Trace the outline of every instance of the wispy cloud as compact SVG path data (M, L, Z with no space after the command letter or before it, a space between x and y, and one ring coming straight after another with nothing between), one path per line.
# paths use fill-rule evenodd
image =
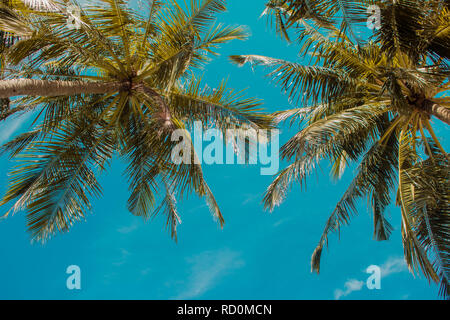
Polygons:
M188 209L188 213L191 213L199 211L203 209L208 208L208 205L207 204L203 204L198 206L197 206L189 210Z
M27 113L20 116L11 118L7 120L0 125L0 145L4 144L6 142L12 137L14 133L19 130L24 123L28 120L31 114L32 113Z
M257 194L246 194L245 197L244 202L243 200L242 205L246 205L252 203L256 201L260 198L261 198L261 195Z
M349 279L344 285L345 289L344 290L340 289L336 289L334 293L334 296L336 300L338 300L342 297L348 296L350 294L355 291L359 291L363 289L364 283L365 282L354 279Z
M124 226L117 229L117 233L118 232L122 234L128 234L134 231L139 228L139 223L137 222L133 222L132 224L128 226Z
M111 264L118 267L124 265L127 261L129 256L131 255L130 252L122 248L120 250L120 258L116 261Z
M387 261L380 266L382 280L389 276L393 274L404 272L408 271L407 265L405 260L401 257L390 257ZM334 292L334 299L338 300L343 297L347 296L353 292L362 290L366 282L355 279L349 279L344 285L344 289L336 289Z
M273 228L274 226L275 228L280 226L284 224L293 220L292 218L283 218L285 219L281 219L277 221L273 224Z
M175 299L182 300L195 298L200 296L212 288L223 277L231 271L243 267L245 263L240 257L239 253L225 249L226 250L212 251L205 252L191 258L187 261L191 266L191 274L185 288Z
M408 271L408 268L406 262L404 258L396 257L390 257L381 267L381 274L383 278L396 273L399 273Z
M152 270L151 268L146 268L142 270L141 269L140 274L143 276L145 276L149 274Z

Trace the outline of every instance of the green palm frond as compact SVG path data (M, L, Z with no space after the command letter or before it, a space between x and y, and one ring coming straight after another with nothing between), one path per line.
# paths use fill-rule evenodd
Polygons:
M31 35L33 31L29 27L26 19L11 8L1 3L0 4L0 30L11 33L17 36L27 37Z
M31 142L18 156L20 163L12 173L10 188L2 200L2 204L15 200L12 212L28 208L27 224L33 240L45 241L58 231L62 232L67 231L74 222L84 218L86 213L90 208L89 196L100 196L101 190L94 173L93 168L104 169L103 162L111 158L113 149L111 140L107 135L96 132L85 132L83 123L73 124L62 126L59 131L52 134L52 140L47 142L41 141Z
M378 240L387 240L393 229L385 214L386 207L392 202L392 193L397 190L397 203L401 208L403 241L406 261L412 272L420 270L429 280L441 283L441 296L449 298L448 273L448 163L449 158L429 118L434 117L449 125L450 119L448 91L449 61L449 5L443 0L422 1L416 0L382 1L304 1L274 0L267 2L265 13L275 24L275 30L288 40L294 33L299 46L299 55L306 63L301 64L258 55L231 56L231 60L239 65L249 63L253 66L262 66L270 70L269 76L289 98L302 104L297 108L274 113L274 121L279 122L289 120L290 126L297 122L301 129L282 148L282 156L291 163L278 174L267 190L264 199L265 208L272 210L282 203L293 183L297 182L304 188L307 178L324 159L330 161L331 175L338 179L349 165L360 163L354 179L330 216L311 260L312 271L319 272L322 253L330 235L349 223L357 211L357 201L366 196L373 213L374 238ZM360 40L355 27L366 23L370 13L365 11L370 4L380 7L381 28L368 39Z
M177 224L181 224L181 220L178 214L177 208L176 204L177 204L174 188L172 185L168 185L168 183L164 182L166 192L165 196L161 202L160 206L153 212L153 217L161 213L167 216L166 221L166 226L169 230L172 238L177 242Z
M313 104L319 100L331 99L336 96L341 95L348 91L354 90L359 81L351 77L343 70L319 66L311 66L260 56L249 56L231 56L232 61L242 65L248 62L254 65L262 65L273 69L269 75L282 89L291 99L306 101L310 98ZM304 95L299 95L299 92L304 92Z
M384 211L391 201L391 194L394 188L396 180L395 176L397 164L396 159L393 155L397 154L398 146L393 135L389 144L383 145L376 143L368 150L360 164L356 175L346 192L337 205L327 222L322 236L312 258L312 270L319 273L320 269L320 261L322 250L325 244L328 244L328 237L331 232L339 232L341 225L348 225L352 216L357 214L356 201L366 195L370 201L374 217L374 235L377 240L387 240L392 231L392 227L384 215Z
M246 98L243 92L236 92L227 88L225 80L216 88L202 87L202 83L201 79L190 79L187 84L169 93L169 99L172 103L174 111L178 118L188 120L187 124L192 125L194 121L201 121L204 127L214 126L225 131L228 128L239 127L245 125L257 129L267 129L271 127L271 118L261 113L257 113L261 105L261 101L256 99Z
M33 92L11 100L11 106L0 115L2 121L15 114L33 111L37 114L30 131L18 136L4 145L0 151L8 152L13 160L21 160L12 173L9 189L1 202L2 206L12 205L11 211L28 210L29 230L34 240L45 241L58 231L67 231L74 222L83 219L89 211L91 197L100 195L101 189L96 176L107 168L108 163L117 157L123 157L128 164L125 174L128 178L130 194L127 207L132 214L147 219L160 213L166 214L171 235L175 238L179 215L175 202L193 192L205 199L214 217L223 227L224 219L217 202L193 153L192 164L175 165L171 158L171 153L176 144L171 138L173 132L178 129L187 131L186 138L191 140L187 130L196 120L223 130L252 126L255 130L273 128L272 117L262 114L259 100L245 97L243 92L229 89L224 82L213 91L194 75L214 55L221 44L247 38L245 28L216 24L216 15L225 11L225 0L194 0L182 5L175 1L151 1L147 15L135 11L122 0L101 0L82 7L79 28L68 28L65 11L41 12L17 3L7 12L18 21L22 21L31 34L22 38L3 53L6 63L4 75L8 85L29 83L52 84L57 92L63 83L66 88L83 87L72 94L53 92ZM159 207L154 206L161 197L163 201ZM104 89L91 92L91 87Z

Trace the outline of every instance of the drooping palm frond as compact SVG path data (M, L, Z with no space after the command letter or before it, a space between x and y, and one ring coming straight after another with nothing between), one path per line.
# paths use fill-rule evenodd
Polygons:
M166 226L170 231L171 237L177 242L177 224L181 224L181 220L178 214L176 203L176 198L174 188L166 182L164 182L165 186L166 194L163 199L159 207L154 211L153 216L155 216L162 212L167 216L166 221Z
M328 118L317 121L301 131L282 147L282 156L289 160L295 159L294 163L280 173L280 174L268 188L264 199L266 208L272 210L283 202L287 190L290 184L295 181L304 183L307 176L315 167L317 162L323 159L335 160L340 158L343 154L351 160L356 160L366 149L367 137L376 134L378 129L378 123L384 119L382 116L387 110L386 106L382 105L381 106L375 105L370 109L365 106L344 111L340 114L336 114ZM370 114L371 120L367 121L367 114Z
M402 235L406 261L412 272L419 270L430 280L441 283L441 295L448 299L448 199L448 156L429 119L434 117L450 125L450 101L448 97L448 53L449 9L448 2L440 0L432 1L401 0L397 1L280 1L269 1L265 13L274 19L276 31L288 38L293 30L299 44L300 57L304 58L302 64L258 55L231 56L231 60L240 65L247 63L269 69L268 76L292 99L302 104L298 108L274 113L275 120L302 124L299 131L282 148L282 156L291 163L278 174L267 190L264 199L265 208L272 210L285 199L292 183L297 182L303 187L309 174L324 160L329 160L332 176L338 179L349 164L359 163L357 172L352 182L326 223L324 231L311 259L312 271L319 272L321 256L330 234L337 232L357 214L356 205L359 199L366 197L373 213L374 236L377 240L387 240L393 229L385 215L385 209L392 201L392 192L398 192L397 203L401 207ZM360 41L355 30L359 23L365 23L370 12L365 12L369 5L376 5L380 8L381 29L375 30L373 36Z
M146 219L159 214L165 214L172 237L176 238L176 228L180 216L175 203L192 192L206 200L213 216L222 227L225 219L197 161L175 165L170 156L177 142L171 140L174 130L185 130L187 141L191 141L187 129L195 121L203 121L220 129L249 126L258 130L272 128L271 117L261 113L260 101L250 98L221 84L215 91L209 90L195 74L217 51L220 44L248 37L243 28L215 24L216 14L225 11L225 0L194 0L184 7L176 1L151 1L148 14L138 13L121 0L98 0L80 8L79 28L67 27L65 12L41 12L14 6L11 16L22 18L30 35L21 39L5 52L7 65L5 76L9 84L26 79L38 79L41 85L52 84L57 90L62 82L67 90L63 94L40 92L14 99L11 108L1 116L0 121L12 115L33 110L37 113L32 130L18 136L4 145L1 151L8 152L13 160L22 159L13 171L9 189L1 202L2 206L12 205L12 211L28 210L29 229L33 239L44 241L59 231L67 231L74 222L84 218L89 211L91 197L100 195L101 189L96 177L107 168L108 163L117 157L123 157L128 164L125 174L128 178L130 193L128 208L131 213ZM89 87L103 87L104 91L91 92ZM70 91L75 86L82 86L84 91ZM162 205L154 207L161 198Z
M17 158L21 159L20 164L13 170L9 189L2 200L2 204L14 200L13 212L26 208L28 212L27 223L33 240L44 241L58 231L62 232L67 231L74 222L84 218L90 207L89 196L100 196L101 189L95 177L94 167L104 170L103 163L110 159L114 150L113 143L108 135L98 130L85 130L85 126L91 124L85 119L62 126L58 132L53 132L51 142L33 141L23 150Z
M26 37L31 35L32 31L27 24L26 20L25 20L11 8L0 2L0 27L1 31L5 32L9 32L15 35L20 36Z
M341 226L349 224L352 215L357 214L356 205L356 201L366 195L369 199L371 204L374 217L374 237L378 240L387 240L392 232L392 227L386 219L384 211L387 206L391 201L391 194L394 188L397 163L392 155L397 153L398 147L396 141L390 141L391 143L384 145L376 143L368 150L360 164L356 175L346 192L337 205L327 222L322 236L317 247L314 252L311 263L312 271L319 273L321 253L325 244L328 244L328 235L333 232L338 232Z
M357 85L357 79L353 79L347 75L345 71L337 69L319 66L315 66L303 65L296 63L259 56L231 56L232 61L236 62L242 65L248 62L254 65L261 65L274 68L268 76L274 79L280 85L282 89L290 98L298 100L306 101L310 98L313 104L321 100L344 94L344 91L351 90ZM300 91L307 94L300 95Z
M261 100L245 98L244 92L236 92L227 88L226 82L222 82L217 88L211 89L208 87L201 88L202 82L201 80L192 79L184 86L169 93L170 99L175 107L174 109L180 119L187 119L187 124L192 125L194 121L200 121L204 127L213 126L224 130L244 124L253 128L269 128L271 125L271 117L260 113L255 112L260 108Z
M424 160L418 159L411 147L410 139L413 135L408 130L400 133L403 144L399 150L399 187L397 201L401 207L403 219L402 232L406 259L413 273L419 267L427 278L441 283L441 295L445 298L449 298L449 248L448 244L449 226L448 222L449 214L449 181L450 174L447 154L442 154L437 146L431 141L427 142L431 153L428 159Z

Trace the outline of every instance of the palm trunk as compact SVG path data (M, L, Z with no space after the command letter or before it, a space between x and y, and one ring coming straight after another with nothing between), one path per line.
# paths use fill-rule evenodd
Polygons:
M171 115L170 110L165 101L156 91L146 86L144 86L142 90L160 106L160 111L157 117L161 120L164 127L167 127L171 125L171 121L172 119Z
M430 101L426 101L429 103L425 103L424 106L425 111L442 121L449 125L450 125L450 109Z
M151 88L142 83L132 86L132 89L142 92L148 96L148 97L154 101L155 105L159 107L159 111L157 112L156 117L159 121L162 129L167 129L173 126L172 120L172 116L169 107L164 99L161 95Z
M24 95L29 96L61 96L83 94L96 94L109 93L121 90L128 85L121 82L94 82L72 81L48 80L22 79L13 79L11 80L0 80L0 98L5 98Z

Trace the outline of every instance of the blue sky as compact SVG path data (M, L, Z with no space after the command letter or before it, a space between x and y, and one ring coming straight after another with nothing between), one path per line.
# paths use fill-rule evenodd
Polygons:
M388 209L395 230L389 242L376 242L372 240L372 220L364 200L359 207L359 216L353 219L351 226L342 228L340 240L334 235L330 240L330 250L324 252L320 276L310 273L310 257L321 235L326 219L345 190L352 176L352 170L348 170L340 181L331 180L324 164L322 173L309 179L306 193L295 186L286 202L271 214L264 211L261 204L262 194L271 181L271 177L260 175L260 168L256 166L204 166L205 176L226 218L226 226L222 231L212 218L204 202L194 197L179 203L182 222L178 230L179 243L174 244L164 227L163 217L145 223L130 214L125 207L128 195L124 163L117 159L102 179L103 197L93 202L93 209L86 221L75 225L68 234L59 235L44 245L30 243L23 211L0 222L0 299L437 299L437 287L429 284L423 277L413 277L404 265L400 231L400 212L394 205ZM220 20L226 23L246 25L251 32L251 38L245 42L233 42L222 47L221 55L205 68L205 80L212 88L224 78L229 78L229 85L237 89L248 88L249 95L263 99L268 112L291 107L286 97L265 78L262 70L253 71L248 67L238 68L228 62L227 55L255 53L298 61L295 44L290 46L276 37L264 19L259 19L265 1L228 0L228 13L220 15ZM0 124L0 144L25 127L30 118L25 116ZM364 271L370 264L382 267L381 290L368 290L365 283L369 275ZM78 265L81 269L81 290L67 290L65 269L70 265ZM0 161L0 192L5 192L7 184L7 171L13 164L4 156ZM281 141L288 139L293 130L283 127ZM441 137L448 134L448 129L440 128Z

